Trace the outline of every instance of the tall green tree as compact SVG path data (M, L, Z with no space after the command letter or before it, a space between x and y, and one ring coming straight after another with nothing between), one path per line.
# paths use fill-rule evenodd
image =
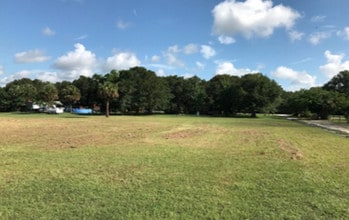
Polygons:
M207 109L205 103L207 99L206 88L206 82L202 80L199 77L195 76L187 79L186 78L186 83L185 92L188 99L186 100L187 102L187 106L186 108L188 113L198 113L203 112Z
M23 79L15 80L7 84L4 89L6 93L6 99L8 100L7 104L7 108L11 111L16 110L18 110L26 105L26 102L38 101L38 92L37 88L33 85L33 81L31 79L25 78L21 78Z
M166 83L168 88L169 88L170 96L169 103L166 109L166 112L171 113L177 113L175 114L185 113L186 107L186 102L188 96L190 96L186 93L187 91L186 79L183 78L185 77L173 76L167 76L163 78Z
M97 103L99 103L102 101L99 95L98 96L99 85L104 77L98 74L95 74L91 77L81 76L76 80L75 80L71 83L78 88L80 92L81 97L78 103L82 106L92 106Z
M72 108L73 104L80 100L81 97L80 90L69 82L67 83L63 83L63 84L60 89L59 94L60 100L64 103L69 105L70 112L72 112Z
M270 105L280 97L282 90L281 86L278 85L275 81L271 80L267 77L260 73L254 74L247 74L241 77L241 85L244 92L242 106L245 112L251 113L251 117L256 117L256 112L262 112L266 106Z
M128 70L122 70L120 72L118 84L119 86L119 97L118 102L119 100L119 106L121 111L127 113L125 112L133 111L134 105L134 99L133 97L137 89L136 74L135 72Z
M39 95L40 99L47 104L52 104L55 99L56 101L59 97L58 96L58 91L54 84L53 84L49 82L45 82L42 88L40 88Z
M232 76L224 74L225 75L215 75L212 79L208 81L207 90L209 106L211 112L218 113L226 115L234 114L238 112L242 99L242 91L240 83L240 78L236 76Z
M296 92L289 97L288 101L294 115L306 117L311 117L315 119L328 119L331 114L339 113L343 115L343 113L347 107L347 100L345 97L345 95L335 91L328 91L322 88L318 87L314 87L307 90L304 89Z
M4 112L8 111L7 95L7 94L4 88L2 87L0 87L0 112Z
M109 117L110 113L110 101L113 99L118 97L119 96L117 84L110 81L106 81L102 84L100 84L99 89L99 94L101 98L105 100L105 105L106 107L105 112L105 116L108 117Z
M342 71L335 76L328 82L323 86L324 89L329 90L336 91L342 93L343 93L349 96L349 70L344 70L346 71Z
M137 113L142 112L146 112L151 113L155 110L161 110L165 109L168 105L170 97L170 91L168 85L164 79L157 77L155 73L146 69L142 67L134 67L128 70L120 71L119 85L120 99L120 105L123 111L133 111Z

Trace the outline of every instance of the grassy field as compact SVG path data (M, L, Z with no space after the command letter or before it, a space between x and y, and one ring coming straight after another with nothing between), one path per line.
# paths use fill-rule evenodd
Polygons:
M57 115L0 113L0 219L349 219L349 139L334 134L318 128L308 127L300 123L272 117L261 117L256 119L242 118L225 118L174 116L116 116L108 118L101 116L82 117L69 114Z

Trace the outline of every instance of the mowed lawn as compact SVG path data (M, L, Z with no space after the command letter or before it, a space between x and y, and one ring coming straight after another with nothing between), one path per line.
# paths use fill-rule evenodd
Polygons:
M279 118L261 116L256 119L177 116L114 116L107 118L100 116L77 116L69 114L58 115L2 113L0 117L0 219L349 219L349 139L324 130Z

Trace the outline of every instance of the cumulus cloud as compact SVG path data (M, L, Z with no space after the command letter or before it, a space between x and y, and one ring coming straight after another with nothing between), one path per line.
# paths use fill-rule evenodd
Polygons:
M251 70L247 68L243 69L237 69L232 62L226 61L219 61L221 62L217 62L216 75L226 74L230 75L241 76L250 73L255 72L257 71L251 71Z
M4 86L8 83L12 82L12 81L24 78L29 78L29 77L32 73L32 71L27 70L23 70L21 71L20 71L8 76L0 78L0 86Z
M42 62L46 61L50 59L50 57L46 56L45 56L43 52L37 49L33 50L16 53L15 56L15 62L18 63L29 63L38 62Z
M44 71L40 71L35 74L35 78L40 80L42 81L46 81L53 82L53 83L61 81L62 80L58 77L60 76L59 73L55 72Z
M209 59L214 56L216 55L216 51L210 46L206 45L201 45L201 49L200 51L202 55L205 59Z
M92 76L94 72L94 70L96 66L96 59L95 54L88 50L86 50L85 46L79 43L78 43L74 45L75 49L74 51L71 51L67 53L67 54L60 57L55 61L54 66L58 69L62 71L61 75L60 77L66 80L71 80L77 78L81 75L88 76Z
M209 59L216 55L216 52L214 48L208 45L201 45L193 43L189 43L189 44L182 46L178 45L174 45L170 46L164 51L162 53L162 57L154 56L151 59L152 62L158 62L160 59L165 61L167 68L165 69L172 68L184 68L186 67L186 63L184 61L184 57L193 55L194 54L201 54L205 59ZM199 67L197 64L198 69L203 67L203 65Z
M198 52L198 45L192 43L187 45L183 48L183 52L186 54L193 54Z
M288 80L290 83L290 87L284 89L293 90L297 90L303 88L308 88L312 87L316 85L316 77L309 74L305 71L297 71L287 67L281 66L279 66L276 70L272 72L272 74L275 78L279 79Z
M159 62L161 58L159 58L161 57L157 55L154 55L151 57L151 61L154 62Z
M293 30L288 33L291 40L292 41L301 40L303 38L304 34L304 33Z
M336 75L340 72L344 70L349 70L349 60L343 61L343 59L345 56L346 55L342 53L340 54L333 54L328 50L326 50L324 54L327 60L327 63L324 65L320 66L320 71L325 74L328 78L331 78Z
M235 43L235 39L231 37L222 35L218 37L219 42L222 44L230 44Z
M137 57L134 53L126 52L120 52L122 53L118 53L112 56L107 58L105 68L109 71L113 69L120 70L125 70L131 68L131 67L140 66L141 63Z
M185 67L185 63L177 57L177 55L173 53L165 53L164 56L166 57L167 63L168 65L172 66L181 67Z
M174 45L169 47L168 48L163 54L163 55L165 58L168 65L171 66L180 67L184 67L185 65L183 61L178 58L178 54L182 51L181 50L178 45Z
M320 43L320 41L321 41L330 37L331 35L331 33L329 32L317 32L312 34L311 34L309 38L309 42L314 45L316 45Z
M49 27L45 27L42 31L42 34L48 36L52 36L56 34L56 32L50 28Z
M173 45L169 47L168 47L167 51L170 53L179 53L180 51L180 49L178 45Z
M214 19L213 32L219 36L231 37L240 34L247 38L250 38L254 36L263 37L267 37L273 34L274 29L283 27L289 29L294 26L295 21L300 17L299 13L291 8L280 5L273 6L272 1L268 0L267 1L259 0L247 0L243 2L234 0L225 0L214 7L212 11Z

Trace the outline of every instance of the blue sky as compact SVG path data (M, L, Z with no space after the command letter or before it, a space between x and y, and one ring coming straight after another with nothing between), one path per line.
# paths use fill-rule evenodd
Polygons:
M189 77L196 75L202 79L209 80L217 74L243 75L247 73L260 72L279 83L285 90L291 91L322 85L341 71L349 68L349 0L275 0L271 1L261 0L146 0L0 0L0 87L16 79L25 77L54 82L65 80L72 81L82 75L91 76L95 73L102 74L108 73L112 69L127 69L134 66L143 66L161 76L175 75Z

